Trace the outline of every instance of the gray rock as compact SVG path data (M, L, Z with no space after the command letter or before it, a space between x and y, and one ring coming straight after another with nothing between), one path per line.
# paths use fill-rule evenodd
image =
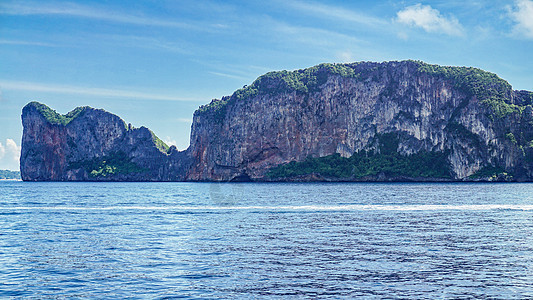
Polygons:
M147 127L133 128L117 116L104 111L87 107L79 108L76 116L71 119L56 113L42 104L33 102L23 107L22 120L24 128L20 163L22 179L28 181L86 181L90 180L103 181L177 181L184 180L188 161L186 153L176 151L175 147L167 150L156 145L157 138ZM108 172L104 171L106 167L111 168ZM100 173L90 173L102 169Z
M107 112L86 107L73 111L58 123L47 117L39 103L30 103L23 110L22 116L24 129L21 160L22 180L51 180L208 181L277 180L266 176L271 168L294 161L298 162L310 157L321 157L337 153L346 158L361 151L380 152L380 136L393 133L398 137L397 152L404 155L426 152L446 153L451 170L451 180L533 180L533 92L513 91L509 84L495 75L478 69L428 65L417 61L380 63L326 64L303 70L268 73L231 95L201 107L194 113L190 148L181 152L158 145L158 139L146 128L133 129L118 117ZM362 178L342 178L338 180L432 180L427 178L381 175ZM101 171L102 159L115 157L127 161L114 172ZM311 181L332 179L314 174L278 180ZM487 169L502 170L495 176L479 172Z

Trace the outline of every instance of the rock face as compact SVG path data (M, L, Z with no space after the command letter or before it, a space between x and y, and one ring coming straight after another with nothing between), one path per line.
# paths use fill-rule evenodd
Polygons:
M175 147L168 148L147 127L133 128L117 116L104 111L85 107L78 108L64 116L59 115L44 105L36 102L32 102L25 106L22 113L22 119L24 130L22 142L21 163L21 175L23 180L30 181L84 181L88 180L117 181L176 181L183 180L188 161L187 156L184 152L178 152Z
M190 147L182 152L157 146L157 138L146 128L130 129L120 118L100 110L81 108L63 116L68 122L53 124L43 114L38 104L31 103L23 109L24 136L22 144L21 171L23 180L191 180L195 181L272 180L533 180L533 92L513 91L509 84L494 74L473 68L435 66L416 61L382 63L324 64L303 70L268 73L231 95L201 107L195 112L192 126ZM106 174L98 168L98 162L113 155L126 161L128 173L117 167L118 172ZM409 165L429 162L428 158L440 157L438 172L413 171ZM391 167L395 161L405 163L404 169ZM341 155L336 159L329 159L334 154ZM311 165L321 167L315 170L309 169Z

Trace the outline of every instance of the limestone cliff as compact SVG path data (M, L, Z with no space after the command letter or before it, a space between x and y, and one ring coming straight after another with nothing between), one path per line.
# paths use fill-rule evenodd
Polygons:
M58 121L46 116L49 109L32 102L23 109L24 130L21 161L22 179L30 180L289 180L533 180L533 92L514 91L508 83L494 74L473 68L435 66L416 61L379 63L325 64L302 70L267 73L231 95L201 107L194 113L190 148L182 152L165 148L147 128L132 129L119 118L101 110L79 108L64 116L54 115Z
M133 128L117 116L104 111L87 107L80 107L65 115L60 115L46 106L36 102L31 102L23 108L22 119L24 129L20 162L22 180L33 181L84 181L88 180L109 181L160 181L183 180L187 162L185 153L177 151L175 147L168 147L161 141L146 127Z
M399 170L393 174L387 174L387 168L382 172L343 172L341 176L332 171L329 178L311 169L296 165L285 173L268 173L273 167L291 162L300 162L310 158L322 157L337 153L346 158L359 153L380 153L391 136L395 139L392 150L405 157L419 153L441 153L446 156L441 167L449 167L450 175L442 177L455 180L511 176L518 180L531 180L533 176L533 135L532 92L513 91L509 84L495 75L475 68L442 67L415 61L381 63L326 64L291 72L274 72L261 76L253 84L235 92L232 96L213 101L195 112L192 128L190 149L194 164L187 177L194 180L230 180L234 178L244 178L276 180L297 175L294 179L313 180L370 180L437 179L413 174L406 176ZM339 160L335 164L345 164L351 162ZM328 165L324 169L340 167Z

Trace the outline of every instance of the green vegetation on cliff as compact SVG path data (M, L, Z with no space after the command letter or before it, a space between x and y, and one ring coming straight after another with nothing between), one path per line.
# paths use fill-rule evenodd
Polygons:
M513 176L509 175L503 168L500 167L490 166L491 165L483 167L474 174L469 176L468 178L471 179L487 179L490 181L494 181L498 179L499 177L503 179L504 180L512 180Z
M207 112L215 113L219 117L224 114L226 106L229 102L240 101L260 95L269 95L294 92L299 93L310 93L318 91L331 75L338 75L359 80L365 80L369 78L376 79L376 70L388 67L388 63L361 63L339 64L324 63L319 65L304 69L292 71L277 71L267 73L257 78L252 84L235 91L231 97L225 97L221 100L215 99L211 103L201 106L195 113L200 114ZM470 96L474 96L492 108L494 117L500 118L512 113L521 111L520 106L511 103L512 88L510 84L493 73L476 68L468 67L444 66L429 64L419 61L409 61L402 62L414 67L413 71L442 77L452 82L456 88ZM526 100L529 95L524 93L522 97Z
M447 158L448 153L444 152L421 152L409 155L402 155L397 152L398 144L398 137L395 133L378 134L379 142L379 153L364 151L354 153L351 157L347 158L342 157L338 154L314 158L308 158L301 162L292 162L274 167L267 172L267 176L274 179L308 175L313 174L318 174L327 178L336 179L355 179L383 174L388 177L413 178L435 178L452 179L451 168Z
M231 97L226 97L221 100L215 99L209 104L201 106L195 113L200 114L209 111L214 112L218 112L224 109L225 105L230 101L239 101L254 97L258 95L268 95L293 92L302 93L317 92L319 87L327 81L329 75L333 74L353 78L360 78L361 74L356 72L353 67L358 64L340 64L324 63L309 68L292 71L277 71L269 72L259 77L251 84L235 91Z
M442 152L422 152L415 154L404 156L397 153L383 154L363 151L354 154L349 158L342 157L338 154L315 158L308 158L301 162L291 162L287 164L274 167L268 171L267 176L274 179L281 178L287 178L312 174L319 174L327 178L338 179L344 179L361 178L369 176L378 176L382 173L388 177L419 178L451 178L450 168L446 158L446 154Z
M419 61L415 61L418 65L418 71L420 72L442 77L453 82L455 87L470 96L474 96L491 108L493 112L492 117L498 118L502 118L511 113L521 113L523 107L511 103L511 96L513 92L512 87L508 82L500 78L496 74L472 67L458 67L434 65L425 63ZM523 98L527 98L528 95L525 92Z
M258 78L250 85L236 91L233 96L238 100L242 100L260 94L275 94L293 92L302 93L306 93L318 91L319 87L325 83L330 75L339 75L344 77L357 78L360 76L352 67L354 65L325 63L305 69L292 71L278 71L266 73Z
M151 136L152 134L152 139L158 149L162 152L167 153L170 147L164 142L160 139L150 130Z
M415 61L418 65L418 71L420 72L443 77L453 82L456 88L461 90L472 96L476 96L480 100L488 100L494 97L508 98L512 92L512 87L508 82L498 77L496 74L482 70L477 68L469 67L443 66L424 63L419 61Z
M0 179L19 179L21 178L20 171L2 170L0 170Z
M66 114L62 115L56 112L56 111L41 103L33 101L35 102L31 102L26 106L32 106L36 108L38 112L40 112L46 120L52 124L61 125L66 125L85 111L88 107L86 106L82 107L78 107Z
M145 169L132 162L130 158L123 152L116 152L107 156L70 163L67 169L71 170L83 168L88 172L89 176L93 178L111 176L109 175L138 173L145 172Z
M521 90L520 91L516 91L517 101L519 104L524 105L533 105L533 92L529 91Z

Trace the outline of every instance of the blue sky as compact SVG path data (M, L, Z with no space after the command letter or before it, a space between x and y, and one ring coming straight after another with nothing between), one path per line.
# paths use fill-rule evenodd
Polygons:
M23 105L34 100L42 102L63 114L78 106L87 105L108 110L136 127L147 126L161 138L182 150L188 146L192 114L198 106L231 93L268 71L301 69L325 62L381 61L413 59L444 65L472 66L496 73L511 83L515 89L533 90L533 0L497 1L211 1L45 1L3 0L0 4L0 169L17 169L22 131L20 116Z

